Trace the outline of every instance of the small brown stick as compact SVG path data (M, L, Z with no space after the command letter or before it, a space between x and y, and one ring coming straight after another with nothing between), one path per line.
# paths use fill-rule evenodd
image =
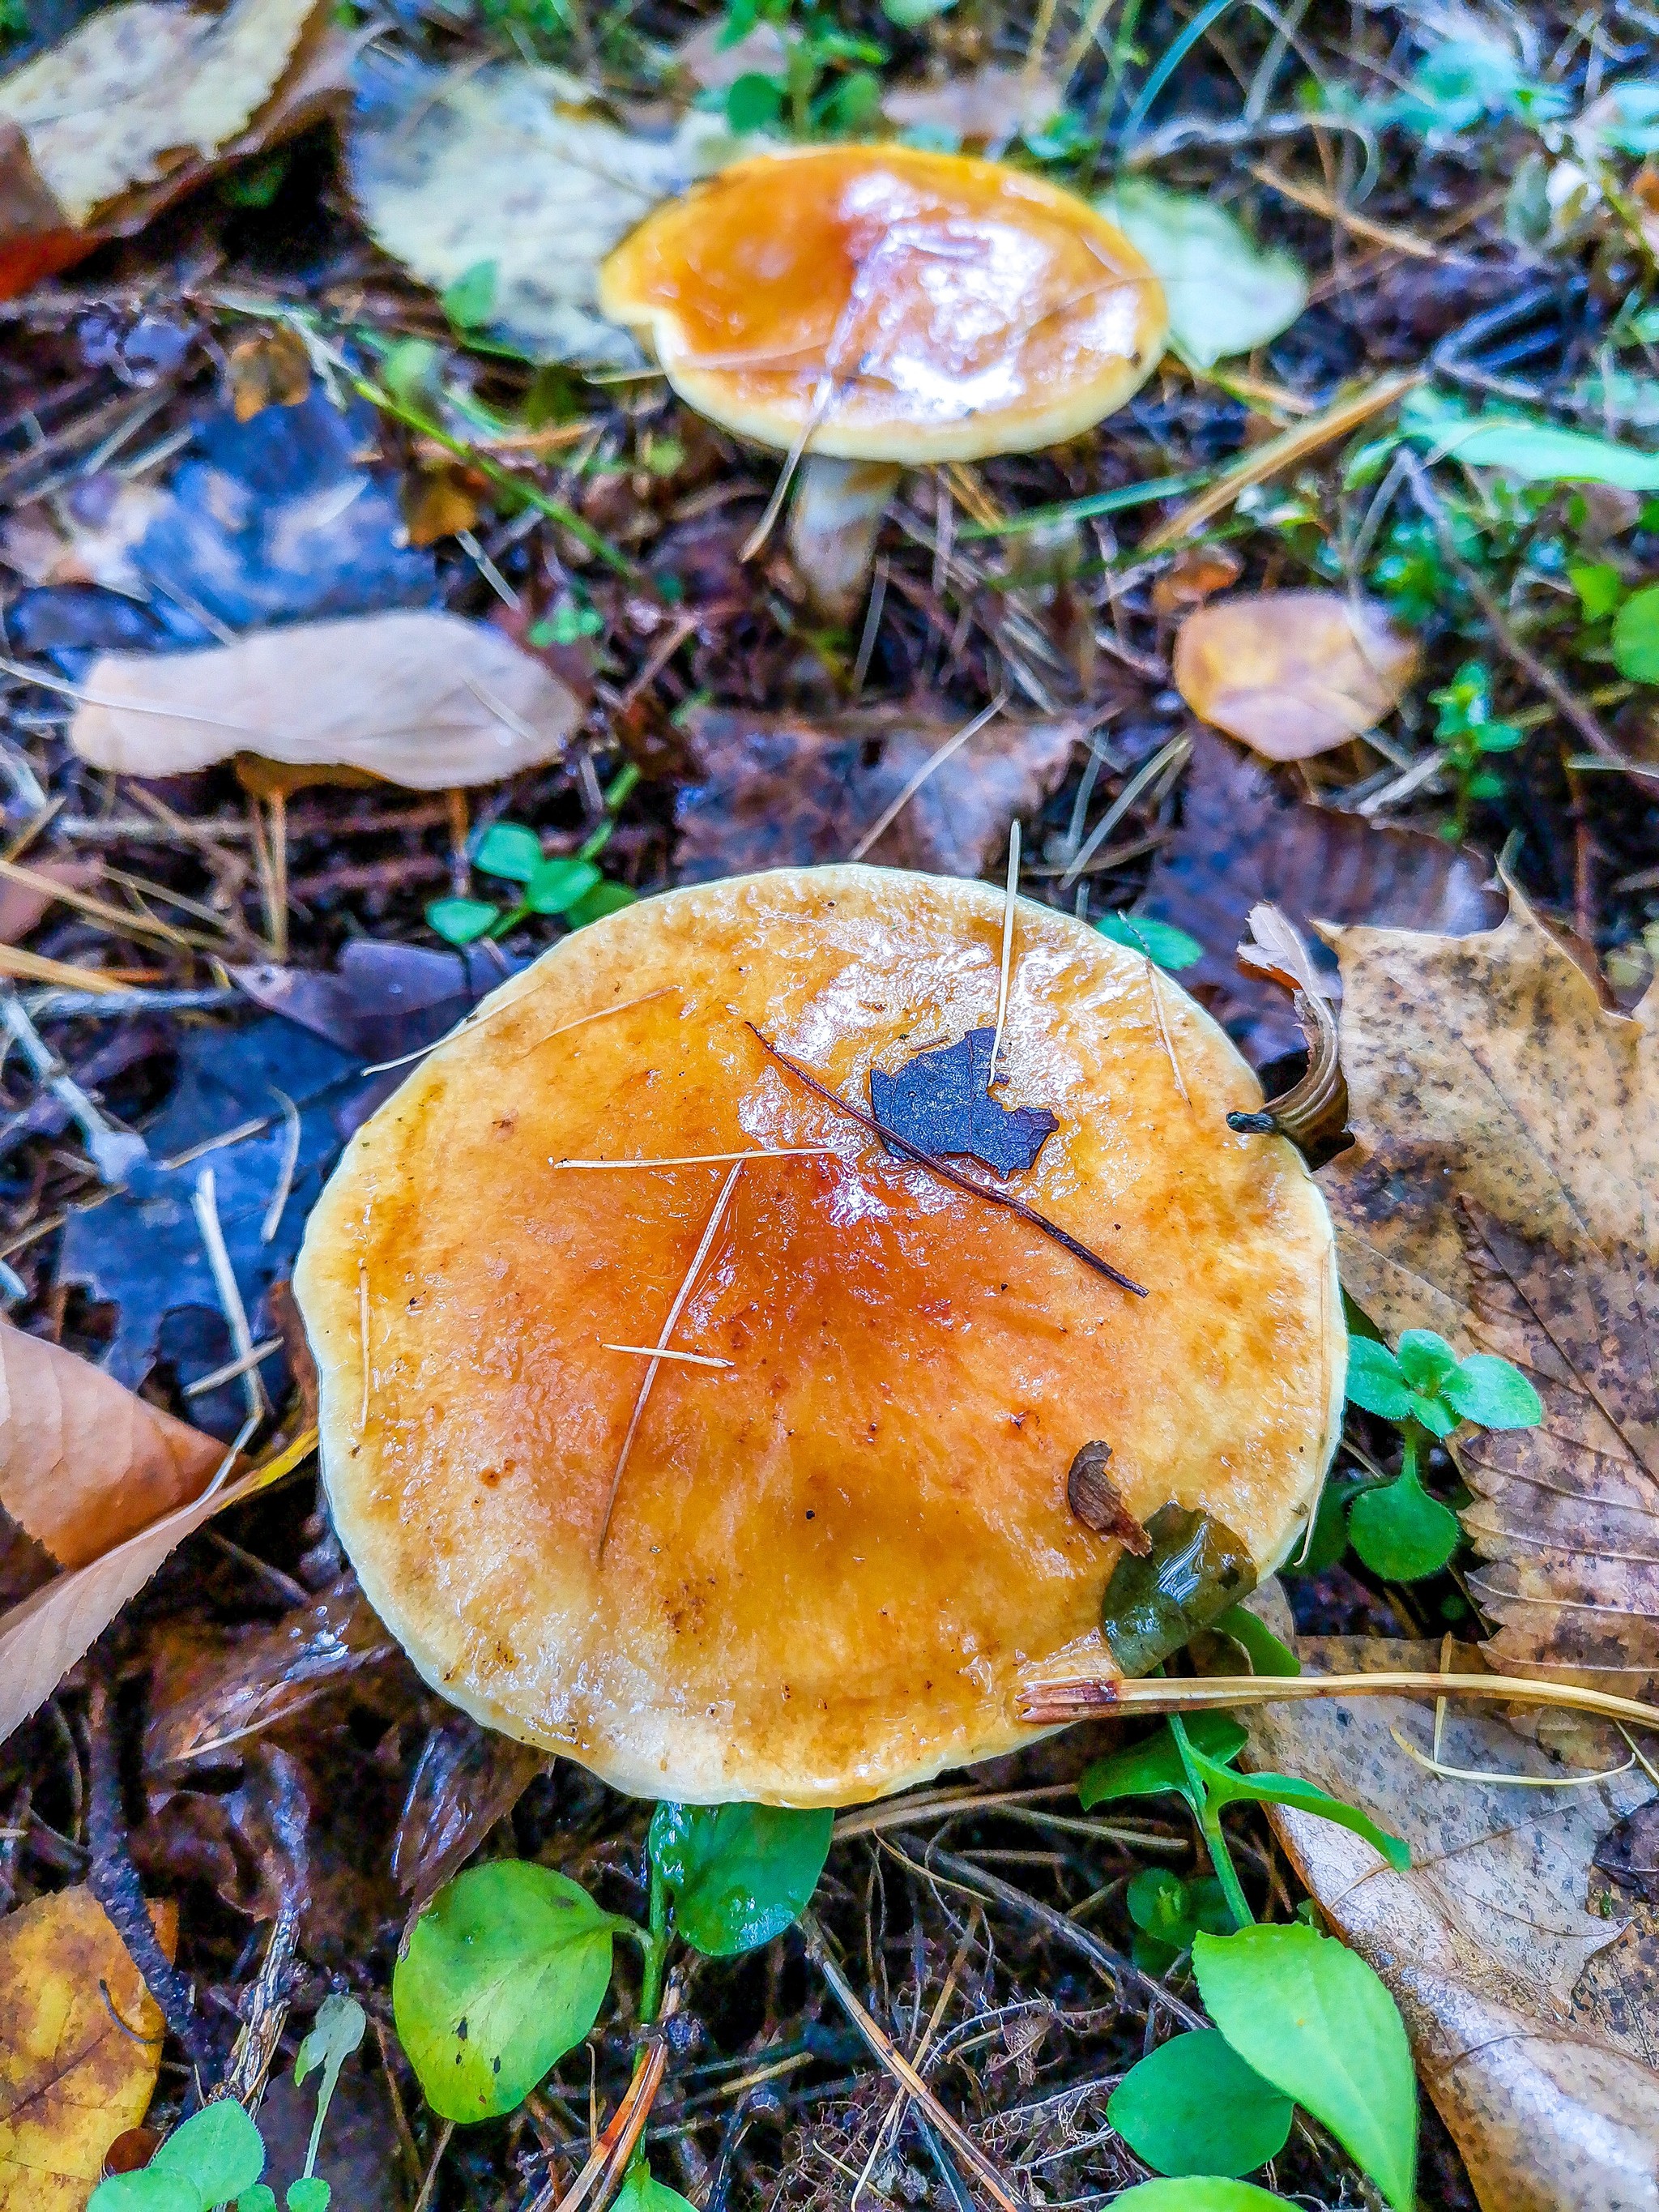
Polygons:
M666 2067L667 2044L659 2035L653 2039L642 2063L573 2185L558 2202L555 2212L579 2212L591 2202L592 2212L602 2212L603 2205L622 2178L647 2120ZM551 2182L535 2200L530 2212L548 2212L554 2202Z
M1521 1704L1538 1704L1594 1714L1646 1729L1659 1730L1659 1707L1571 1684L1501 1674L1452 1675L1430 1671L1390 1672L1291 1677L1213 1677L1188 1680L1126 1680L1102 1674L1030 1680L1020 1691L1020 1717L1033 1723L1071 1720L1128 1710L1178 1712L1324 1698L1375 1696L1464 1697Z
M1139 1297L1148 1296L1147 1288L1127 1276L1044 1215L1009 1194L981 1184L911 1142L818 1081L811 1073L770 1042L753 1023L745 1023L766 1052L823 1100L851 1117L885 1144L953 1186L1007 1210L1041 1231L1094 1271Z
M213 2052L187 1983L167 1959L155 1931L129 1848L123 1815L108 1689L102 1678L94 1678L88 1714L88 1838L91 1855L87 1886L115 1928L171 2032L184 2048L202 2091L214 2070Z
M955 2118L946 2110L916 2069L860 2001L843 1972L830 1954L815 1915L805 1911L798 1923L808 1952L852 2022L881 2065L896 2079L965 2161L1000 2212L1027 2212L1012 2194L994 2165Z

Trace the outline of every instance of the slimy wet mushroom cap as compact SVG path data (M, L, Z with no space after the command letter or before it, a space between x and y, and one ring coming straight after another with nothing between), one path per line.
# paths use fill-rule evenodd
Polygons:
M1021 1676L1097 1632L1103 1592L1133 1523L1073 1508L1067 1480L1085 1445L1109 1446L1109 1484L1134 1522L1172 1502L1214 1515L1265 1572L1301 1538L1337 1428L1344 1365L1329 1222L1300 1158L1284 1140L1231 1133L1225 1114L1260 1104L1257 1084L1211 1018L1138 954L1044 907L1018 905L995 1099L1030 1116L1003 1176L959 1154L944 1175L871 1129L872 1079L995 1024L1005 902L983 884L846 866L691 886L577 932L501 990L357 1133L313 1217L295 1281L319 1369L324 1474L339 1532L369 1597L429 1681L483 1722L579 1759L623 1790L688 1801L857 1802L1030 1740L1017 1713Z
M1081 433L1122 404L1155 364L1166 338L1165 302L1156 278L1125 237L1079 198L992 161L890 146L824 146L743 161L655 210L603 264L599 292L605 313L647 334L676 392L706 416L742 435L787 451L804 438L819 455L912 465L1039 448Z

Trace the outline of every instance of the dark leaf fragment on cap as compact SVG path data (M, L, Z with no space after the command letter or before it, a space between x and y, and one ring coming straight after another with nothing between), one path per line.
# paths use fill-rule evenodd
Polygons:
M1055 1116L1045 1109L1006 1108L988 1091L994 1030L974 1030L954 1043L918 1053L894 1075L872 1068L870 1079L872 1104L878 1123L914 1145L937 1155L973 1157L1001 1177L1030 1170L1045 1139L1060 1126Z

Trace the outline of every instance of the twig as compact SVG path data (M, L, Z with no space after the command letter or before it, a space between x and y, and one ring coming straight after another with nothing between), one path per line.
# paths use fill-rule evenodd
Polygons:
M816 1917L810 1911L801 1915L799 1924L807 1950L842 2008L879 2063L903 2087L969 2167L1000 2212L1027 2212L1008 2189L998 2170L959 2122L946 2110L915 2069L859 2000L846 1976L831 1956Z
M114 1926L172 2033L182 2045L196 2075L198 2092L214 2070L214 2057L203 2022L196 2012L190 1986L167 1959L157 1936L130 1851L123 1815L107 1684L100 1676L92 1682L88 1716L88 1837L90 1852L88 1887Z
M429 2203L441 2163L452 2138L455 2123L446 2120L441 2130L413 2209L413 2212L423 2212Z
M1043 1214L1009 1194L980 1183L906 1139L817 1080L808 1070L774 1046L752 1023L745 1023L766 1052L823 1100L851 1117L885 1144L957 1188L1008 1210L1042 1231L1094 1271L1139 1297L1148 1295L1147 1288L1129 1278Z

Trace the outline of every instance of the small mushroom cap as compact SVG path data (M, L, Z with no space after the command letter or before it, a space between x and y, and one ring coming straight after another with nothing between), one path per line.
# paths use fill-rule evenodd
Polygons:
M689 1802L856 1802L1032 1740L1016 1712L1021 1674L1093 1632L1120 1545L1071 1511L1066 1478L1082 1444L1106 1441L1117 1495L1142 1522L1171 1498L1224 1521L1265 1573L1300 1538L1340 1424L1344 1340L1329 1219L1299 1156L1282 1139L1231 1133L1224 1115L1260 1105L1258 1084L1211 1018L1143 959L1066 915L1021 903L998 1097L1059 1117L1032 1170L1005 1185L1149 1288L1144 1299L1119 1290L1022 1219L908 1163L769 1058L746 1023L867 1112L870 1073L994 1020L1004 901L981 884L843 866L729 879L666 894L581 929L504 987L357 1133L311 1218L295 1282L320 1375L323 1470L338 1531L372 1601L429 1682L486 1723L579 1759L622 1790ZM725 1165L561 1170L560 1159L647 1159L805 1145L824 1152L745 1162L671 1343L726 1367L663 1362L637 1423L603 1553L600 1531L647 1362L606 1346L655 1346L729 1172Z
M817 147L744 160L659 208L611 255L600 271L600 305L608 317L647 333L674 389L704 416L741 435L788 451L810 430L810 450L838 458L917 464L1036 449L1079 434L1121 406L1152 368L1164 345L1168 319L1161 286L1129 241L1081 198L994 161L893 146Z

